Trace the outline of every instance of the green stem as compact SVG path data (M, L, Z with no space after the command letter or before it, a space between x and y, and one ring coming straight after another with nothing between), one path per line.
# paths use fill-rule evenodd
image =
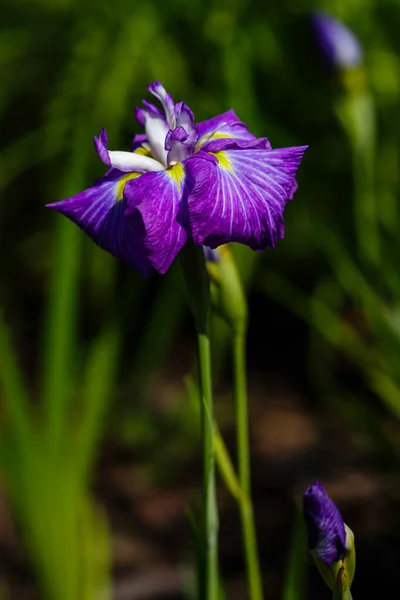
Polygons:
M208 330L210 303L209 279L206 267L203 249L188 242L180 253L179 258L186 289L188 303L193 315L196 325L198 348L198 362L200 397L202 451L203 455L203 533L202 538L203 546L202 559L204 571L204 575L201 579L201 589L199 589L199 600L217 600L219 592L218 577L218 512L216 496L214 432L210 344Z
M250 458L249 445L247 393L245 354L245 331L241 328L233 332L233 354L234 388L236 411L237 445L239 481L245 497L240 501L241 520L245 551L247 574L251 600L262 600L263 596L261 574L258 556L256 533L253 508L251 497Z
M204 542L205 591L204 596L205 600L217 600L218 594L218 546L217 542L218 518L215 478L215 462L213 420L213 409L211 375L211 367L210 344L208 334L200 329L197 334L198 346L198 357L201 403L201 419L203 463L203 480Z

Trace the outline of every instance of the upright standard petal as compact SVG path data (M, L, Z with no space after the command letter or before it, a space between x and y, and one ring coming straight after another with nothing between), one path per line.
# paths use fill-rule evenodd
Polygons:
M303 512L307 529L309 549L328 566L344 557L346 550L346 535L344 523L339 511L320 482L316 480L305 492L303 498Z
M174 130L170 130L166 136L165 147L168 152L167 158L168 166L175 164L173 163L181 162L189 156L192 150L189 140L189 135L182 126L177 126Z
M145 127L147 142L151 150L152 155L165 167L167 164L167 153L165 149L165 138L170 128L163 116L138 107L135 110L136 118L139 124Z
M187 197L187 184L183 165L179 163L162 172L144 174L140 178L127 182L124 192L128 207L125 213L127 218L141 224L144 232L143 241L147 257L151 265L161 274L165 273L187 240L188 236Z
M196 124L196 128L198 132L199 138L197 145L197 150L202 149L207 150L206 144L211 141L222 138L228 138L250 140L257 139L254 135L249 132L247 126L242 122L240 120L232 109L213 118Z
M140 173L133 173L127 174L115 172L101 179L92 187L70 198L47 206L66 216L75 223L90 236L93 241L102 248L137 269L146 277L150 274L151 268L144 251L142 240L143 232L138 224L127 219L124 214L127 207L126 201L123 197L123 190L127 181L133 178L140 178Z
M294 185L294 179L306 147L295 147L279 149L266 149L267 140L246 141L225 140L225 148L222 140L211 143L212 152L197 153L186 161L188 174L194 183L188 201L191 230L194 242L199 245L206 245L214 248L222 244L233 241L246 244L256 251L274 247L275 241L284 234L283 212Z
M194 126L194 117L193 113L189 107L183 102L178 102L175 107L176 121L176 126L179 127L179 126L183 127L188 135L188 142L192 145L194 150L196 143L198 139L198 132L197 127Z
M176 124L175 117L175 111L174 102L172 96L168 94L163 86L160 81L156 81L148 86L148 90L160 101L164 109L167 121L171 129L174 129Z

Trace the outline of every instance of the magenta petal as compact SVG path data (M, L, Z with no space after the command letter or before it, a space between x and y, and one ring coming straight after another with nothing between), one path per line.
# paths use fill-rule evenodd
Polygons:
M143 241L147 257L152 267L162 274L166 272L176 256L186 242L188 225L187 214L187 190L184 171L182 164L178 164L164 171L143 174L140 178L127 182L124 192L128 206L126 213L127 218L142 219L144 233Z
M150 265L146 258L142 241L143 232L138 224L127 220L124 214L126 207L126 201L122 196L123 185L128 175L114 171L112 175L104 177L92 187L68 199L55 203L46 206L55 210L66 216L86 232L97 245L140 271L144 276L148 276L151 271Z
M255 139L255 136L249 132L247 127L237 116L232 109L224 113L213 118L196 124L196 127L199 137L197 148L207 149L206 146L207 142L220 138L229 138L250 140Z
M275 241L283 236L284 231L283 212L292 190L295 176L306 147L294 147L279 149L233 149L217 152L213 155L217 160L214 162L195 155L186 161L188 174L194 183L188 201L190 223L193 240L198 245L206 245L214 248L222 244L233 241L244 243L256 251L274 247Z

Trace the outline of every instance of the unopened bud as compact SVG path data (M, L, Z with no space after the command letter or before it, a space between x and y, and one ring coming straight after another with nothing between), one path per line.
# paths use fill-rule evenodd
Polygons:
M321 483L316 480L305 492L303 498L303 513L307 530L309 550L324 580L333 592L336 588L339 571L341 580L346 579L346 585L350 588L355 572L355 550L353 533L343 521L341 514Z

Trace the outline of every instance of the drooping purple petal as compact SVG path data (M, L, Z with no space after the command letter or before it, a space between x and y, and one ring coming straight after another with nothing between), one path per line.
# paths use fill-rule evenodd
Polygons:
M125 183L132 178L141 178L139 173L126 174L115 172L101 179L92 187L68 199L55 203L46 206L55 210L66 216L87 233L95 243L121 260L129 264L140 271L144 276L148 276L152 270L145 254L142 240L143 234L139 224L127 219L124 214L127 207L126 201L123 197L123 191Z
M342 22L328 14L323 12L318 12L312 16L312 23L315 34L325 60L328 64L342 68L347 68L356 67L361 64L363 57L363 50L359 41L353 32Z
M199 137L197 148L206 150L207 148L206 144L210 141L220 138L229 138L249 140L256 139L254 135L249 132L247 127L237 116L231 108L230 110L213 118L196 124Z
M254 147L242 149L230 140L225 140L227 149L218 151L212 154L207 152L208 160L199 154L194 155L186 161L188 174L194 183L188 199L190 223L193 240L198 245L206 245L214 248L222 244L233 241L244 243L256 251L274 247L275 241L283 236L284 231L283 212L290 195L294 183L294 179L306 147L297 147L278 149L263 149L264 140L257 148L257 141L251 142Z
M183 165L179 163L164 171L156 173L147 173L137 179L127 182L124 192L128 205L126 212L126 218L141 219L144 231L143 242L149 262L161 274L166 272L188 238L187 197L187 190L186 179Z
M163 106L168 124L171 129L174 129L176 125L175 117L174 102L172 96L168 94L163 86L160 81L156 81L148 86L148 90L155 96L156 96Z
M329 566L334 562L343 558L346 550L346 536L344 523L339 511L320 482L316 480L305 492L303 498L303 513L307 529L308 541L309 549L313 551L323 562Z

